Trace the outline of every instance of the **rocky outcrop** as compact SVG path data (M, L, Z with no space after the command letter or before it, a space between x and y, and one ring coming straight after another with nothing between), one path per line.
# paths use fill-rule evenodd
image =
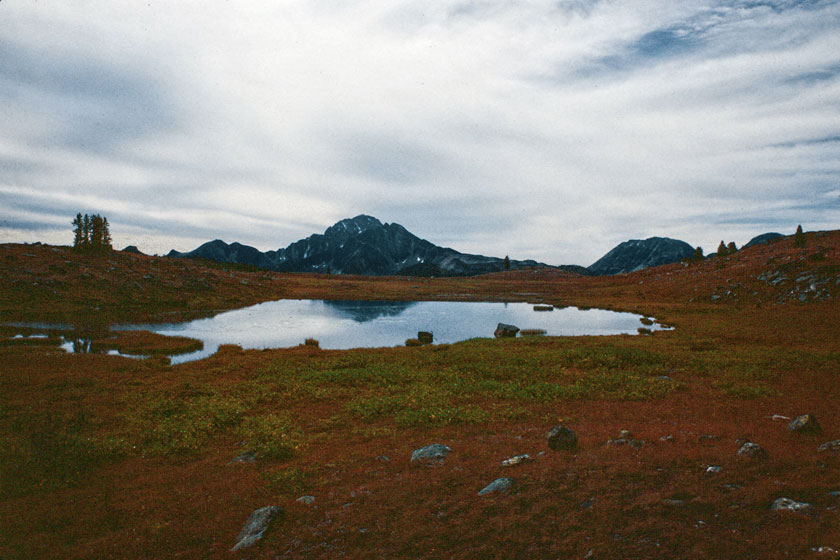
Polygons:
M811 505L809 503L799 502L789 498L784 497L780 497L773 502L770 508L771 511L782 511L800 513L806 512L811 509Z
M747 441L741 445L736 454L737 456L750 459L763 459L767 458L767 452L759 445L755 443Z
M669 238L654 237L644 240L629 240L618 245L597 261L587 268L592 275L612 275L637 271L645 268L678 262L692 257L694 250L687 242Z
M813 414L805 414L795 417L788 425L788 429L793 432L809 434L817 434L822 433L822 429L816 418Z
M452 450L450 447L439 443L434 443L412 451L411 463L441 463Z
M282 509L276 506L268 506L258 509L251 513L245 524L239 533L236 538L236 543L231 549L231 551L236 551L251 547L258 542L269 527L274 518L283 513Z
M493 335L497 338L516 337L516 336L520 329L516 326L502 323L498 323Z
M547 435L548 445L551 450L571 450L577 448L578 438L574 431L562 425L557 425L551 429Z
M498 478L486 486L478 492L478 496L488 496L494 494L508 494L513 487L515 481L511 478Z

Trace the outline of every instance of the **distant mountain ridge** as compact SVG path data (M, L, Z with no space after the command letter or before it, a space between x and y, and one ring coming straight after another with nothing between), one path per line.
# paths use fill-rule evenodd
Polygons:
M183 253L172 250L167 256L182 258L201 258L228 263L245 264L265 269L288 272L328 272L365 275L468 276L504 270L504 258L461 253L453 249L440 247L416 236L397 223L383 223L371 216L361 215L342 220L326 229L323 234L315 234L274 251L262 252L255 248L237 243L228 244L220 240L208 242L191 251ZM511 269L550 266L533 260L509 260ZM581 267L560 267L575 272L586 271Z
M643 240L631 240L621 243L587 268L591 275L612 275L637 271L645 268L678 262L686 258L692 258L694 250L689 244L683 241L669 238L653 237Z

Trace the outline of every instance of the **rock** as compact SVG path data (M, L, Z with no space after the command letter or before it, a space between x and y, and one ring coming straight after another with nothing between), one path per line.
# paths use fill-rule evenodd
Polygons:
M660 441L672 443L676 440L675 439L673 435L665 435L660 438Z
M517 326L502 323L498 323L496 330L494 331L494 335L496 338L511 337L515 337L520 330Z
M253 546L256 542L260 540L274 518L278 515L282 514L282 509L276 506L268 506L258 509L251 513L242 529L236 537L236 543L231 549L231 551L236 551Z
M722 471L722 467L717 465L709 465L705 470L706 473L713 474L718 473Z
M490 483L477 493L480 496L487 496L496 493L507 494L513 486L514 480L510 478L499 478Z
M635 448L639 448L643 446L644 442L633 438L632 434L629 430L623 429L619 431L618 438L610 439L604 443L605 447L610 447L627 446Z
M685 500L667 498L669 499L663 499L662 502L665 506L666 505L674 507L679 507L685 505Z
M781 497L774 501L770 508L771 511L787 511L801 513L807 511L811 508L810 504L803 502L798 502L789 498Z
M840 451L840 440L835 440L824 443L818 447L818 451L822 452L829 451Z
M502 461L501 466L504 467L511 467L526 463L534 461L527 453L522 455L517 455L508 459Z
M312 505L315 501L315 497L311 495L304 495L296 499L297 502L307 505Z
M773 414L771 417L771 420L776 421L787 421L791 419L789 417L777 414Z
M568 450L575 449L577 446L578 439L575 433L570 429L561 425L557 425L551 429L547 436L549 448L553 450Z
M810 414L802 414L793 419L788 425L788 430L800 433L810 433L815 434L822 433L822 429L814 415Z
M452 452L451 448L445 445L437 443L433 443L413 451L411 458L411 463L421 462L441 463L448 454Z
M629 438L614 438L606 441L604 445L606 447L615 447L626 446L635 448L639 448L643 446L644 442L635 439Z
M431 344L433 341L433 333L426 331L419 331L417 336L417 340L422 344Z
M245 451L239 455L229 461L229 464L240 463L252 463L256 462L256 454L252 451Z
M739 448L736 454L741 457L756 459L762 459L767 457L767 453L760 445L747 441Z
M840 556L840 551L832 547L828 546L819 546L817 547L812 547L811 551L819 555L823 555Z
M380 462L390 462L390 458L386 455L380 455L376 457L376 460Z

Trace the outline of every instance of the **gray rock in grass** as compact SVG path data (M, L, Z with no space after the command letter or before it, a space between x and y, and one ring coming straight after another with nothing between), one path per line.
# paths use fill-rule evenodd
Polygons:
M267 506L258 509L251 513L242 529L236 537L236 543L231 549L231 551L236 551L251 547L258 542L269 527L274 518L282 513L282 509L276 506Z

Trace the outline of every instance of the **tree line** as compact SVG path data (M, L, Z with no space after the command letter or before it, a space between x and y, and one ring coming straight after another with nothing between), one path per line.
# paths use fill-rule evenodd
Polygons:
M107 218L103 217L98 214L91 215L78 213L72 222L74 235L73 247L78 250L85 251L103 251L112 250L112 241Z

